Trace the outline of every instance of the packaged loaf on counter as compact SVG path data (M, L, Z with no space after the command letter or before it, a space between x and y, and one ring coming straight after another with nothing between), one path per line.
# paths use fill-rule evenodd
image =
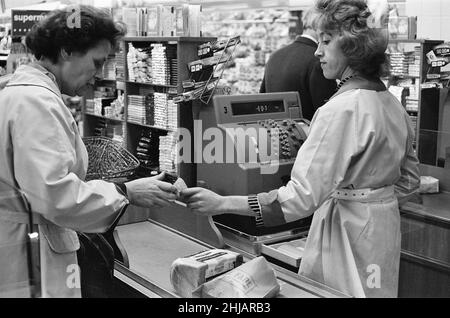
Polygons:
M243 258L241 254L232 251L220 249L212 249L188 256L176 259L171 265L170 276L171 283L176 292L183 297L192 297L192 291L204 283L211 278L231 270L239 266L243 263Z
M276 297L280 291L280 286L278 282L274 271L263 256L259 256L240 266L201 285L192 293L193 297L204 298L269 298Z

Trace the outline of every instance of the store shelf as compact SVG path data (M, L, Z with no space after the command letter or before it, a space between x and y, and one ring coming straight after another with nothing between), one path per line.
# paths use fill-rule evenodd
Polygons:
M152 37L138 36L136 37L126 37L125 36L124 41L129 42L176 42L174 43L181 42L206 42L211 41L216 39L212 37Z
M429 40L421 39L390 39L389 42L389 44L407 43L414 43L421 44Z
M99 82L114 82L118 81L117 79L105 78L96 78L96 81Z
M126 83L133 84L141 85L154 86L167 88L172 89L177 89L177 86L175 85L171 85L159 84L148 82L143 82L129 81L125 81Z
M139 145L144 136L152 141L148 143L149 151L157 157L151 159L153 165L163 167L162 169L173 169L185 181L188 186L193 186L197 184L196 166L192 163L178 163L176 158L171 158L165 148L161 150L159 146L167 144L167 149L171 150L173 141L176 140L175 134L178 128L193 129L193 116L192 107L201 101L184 102L179 106L169 101L176 95L183 93L182 82L192 78L187 66L191 62L198 59L198 45L218 39L213 37L124 37L121 43L121 50L116 55L116 74L120 77L115 79L115 88L123 92L124 120L118 120L122 125L116 129L123 138L123 144L126 149L135 155L139 153ZM141 81L130 80L128 53L131 45L137 49L148 47L154 42L170 48L170 54L165 57L171 64L169 75L171 85L157 84L150 81L156 81L156 77L136 78ZM102 120L112 120L107 117L84 113L86 121L84 128L85 136L91 136L97 133L98 128L102 126ZM157 94L158 104L151 104L144 100L143 96L152 95L152 99ZM111 86L107 81L98 81L96 85ZM143 168L139 172L141 177L149 176ZM138 98L130 101L130 96L141 96L142 101ZM148 121L147 116L154 116L154 121ZM143 124L145 122L153 123L153 125ZM173 166L167 160L172 160ZM153 107L149 111L148 107ZM158 164L158 154L160 160Z
M115 121L120 122L125 122L125 120L123 119L108 117L102 115L92 114L94 113L85 112L85 115L88 116L95 117L107 120Z
M391 75L390 77L401 79L419 79L420 77L421 76L407 75Z
M425 151L426 146L422 146L422 143L428 144L437 142L436 140L432 141L432 137L427 138L421 134L421 130L430 125L430 116L424 113L429 113L431 107L437 103L435 93L428 92L424 89L434 86L426 81L431 69L427 63L427 53L444 41L438 40L414 39L391 39L388 44L392 45L403 44L407 45L409 44L414 46L414 52L410 51L414 56L413 60L409 60L410 56L403 56L403 62L397 55L397 62L393 62L394 67L414 67L414 72L419 71L419 76L401 75L393 75L388 78L390 86L395 86L404 87L405 84L414 91L414 98L405 95L402 102L413 123L416 134L414 142L420 161L422 162L424 155L428 156L426 149ZM408 106L418 107L416 109L407 109ZM436 70L430 73L435 74Z
M174 132L174 130L172 129L164 128L156 126L149 125L127 120L127 123L130 124L142 127L151 129L155 129L164 131L169 132Z
M410 39L390 39L389 42L389 44L407 43L419 43L417 44L423 43L424 40L416 39L418 40Z
M206 21L203 23L212 24L247 24L266 23L287 23L294 22L297 20L295 19L288 20L286 19L273 20L267 19L262 19L258 20L254 19L255 20L233 20L213 21Z

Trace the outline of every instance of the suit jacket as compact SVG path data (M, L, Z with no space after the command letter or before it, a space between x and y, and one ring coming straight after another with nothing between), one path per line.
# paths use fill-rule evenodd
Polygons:
M311 120L317 108L323 105L336 91L336 82L333 80L327 80L324 76L318 59L313 55L317 48L317 44L310 39L304 37L298 36L294 42L274 52L266 65L264 78L261 85L260 92L262 93L292 91L298 91L300 96L303 117L309 120Z

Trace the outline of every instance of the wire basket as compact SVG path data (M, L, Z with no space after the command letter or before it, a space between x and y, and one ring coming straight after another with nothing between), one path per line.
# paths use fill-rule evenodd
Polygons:
M98 136L93 137L87 137L83 138L88 154L88 169L86 177L86 181L98 179L107 180L121 178L131 177L140 164L137 158L124 148L117 142L109 138Z

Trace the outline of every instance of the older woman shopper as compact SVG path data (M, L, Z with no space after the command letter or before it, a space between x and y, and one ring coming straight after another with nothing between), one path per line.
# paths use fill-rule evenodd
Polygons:
M0 292L28 281L25 242L28 221L27 208L23 195L29 203L40 232L40 277L43 297L77 297L81 295L74 268L77 263L78 236L73 230L91 233L104 232L114 224L129 203L147 207L157 207L166 205L176 197L177 188L161 180L163 175L135 180L124 184L115 184L99 180L85 182L88 159L86 150L71 112L64 104L62 95L81 95L86 86L102 68L105 61L124 31L123 27L112 20L104 11L85 6L79 6L79 27L71 27L68 21L73 11L57 10L33 28L26 38L26 43L37 59L36 64L20 66L0 93L0 204Z
M320 60L325 78L340 80L338 90L330 100L316 112L311 124L309 136L299 151L291 175L291 179L287 185L271 192L247 196L221 196L205 189L196 188L185 190L182 194L189 207L195 212L206 215L229 213L255 216L258 224L272 226L306 217L314 213L299 273L355 297L397 297L400 253L400 225L399 202L403 201L419 187L418 161L412 143L414 133L407 112L380 80L386 68L386 39L382 24L375 23L367 4L362 0L320 0L315 4L320 16L319 22L320 38L316 55Z

